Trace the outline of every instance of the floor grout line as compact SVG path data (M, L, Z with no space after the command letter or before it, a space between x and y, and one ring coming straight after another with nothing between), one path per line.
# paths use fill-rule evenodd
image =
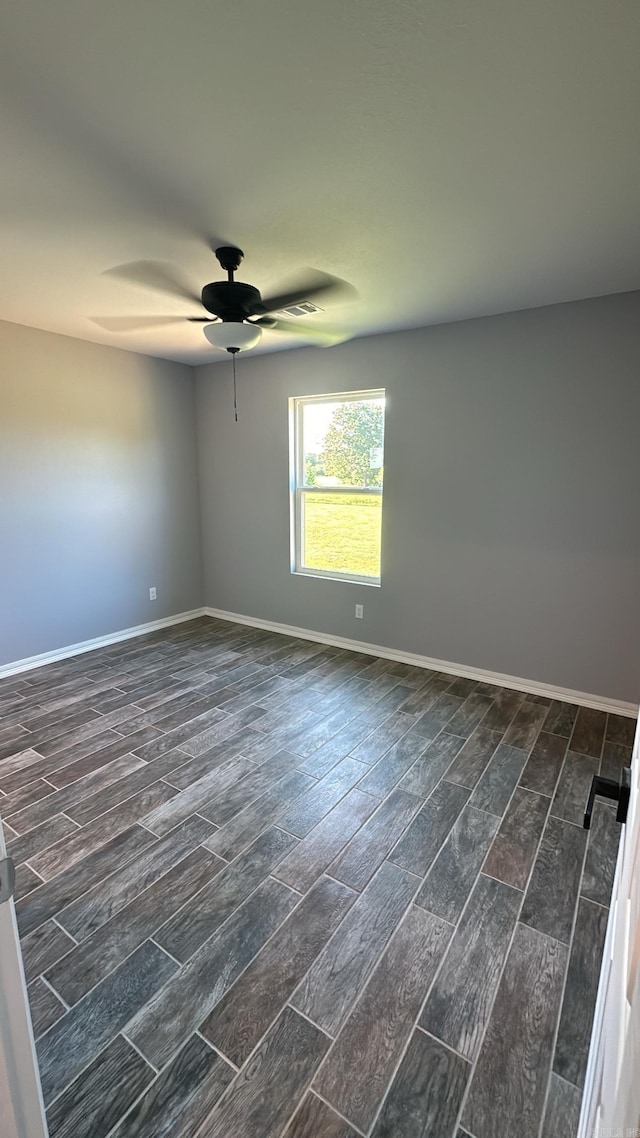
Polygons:
M55 995L65 1008L68 1011L71 1007L62 996L47 979L43 972L38 977L44 985Z
M573 947L573 943L580 899L580 893L589 843L587 838L584 849L577 893L574 905L570 937L567 947L567 958L561 993L558 1003L558 1012L550 1053L550 1064L538 1131L538 1136L542 1134L553 1072L556 1049L566 990Z
M426 692L438 674L425 669L425 678L419 677L412 671L395 676L390 670L395 666L393 661L387 661L381 665L378 658L365 657L362 661L357 661L357 656L352 660L353 653L349 653L345 662L343 656L339 650L330 652L327 659L326 650L323 646L319 646L313 651L301 650L295 639L283 641L283 637L269 632L245 631L238 633L237 626L225 621L210 620L205 623L197 623L192 630L183 629L178 633L167 635L165 631L159 632L147 643L142 642L133 650L129 644L129 650L125 651L123 647L111 648L110 652L106 650L96 650L101 654L95 657L93 663L98 666L92 669L93 679L85 678L85 684L99 683L105 685L102 690L109 690L110 682L105 676L105 671L112 669L115 677L119 676L121 682L130 685L140 679L136 687L141 688L145 686L144 680L139 674L139 668L146 674L146 682L151 686L154 682L153 677L160 671L170 687L169 679L176 683L194 684L189 690L195 691L197 697L197 684L199 677L208 676L216 679L215 660L218 656L223 660L231 653L232 659L222 664L222 669L219 674L223 686L216 690L222 690L225 686L224 682L226 671L231 673L236 669L240 670L252 662L252 656L246 653L255 653L255 661L258 668L264 667L272 670L269 675L265 674L257 683L245 689L239 686L239 695L231 697L224 701L221 707L217 707L221 717L217 722L224 723L233 718L235 714L241 715L248 709L260 706L259 699L264 697L258 694L253 702L249 699L253 686L257 687L271 678L276 678L282 673L290 672L290 676L282 675L283 683L295 685L294 692L299 691L312 690L311 687L304 687L313 683L313 672L318 672L317 682L319 686L316 693L318 703L323 709L320 713L323 718L329 718L335 714L338 718L341 704L347 706L350 698L357 702L363 699L362 707L355 711L354 715L350 716L325 740L307 756L299 756L300 766L304 762L312 767L314 754L339 735L342 730L358 720L362 716L366 716L368 707L375 713L376 704L397 688L404 688L408 693L404 701L410 704L411 699L416 698L419 692ZM399 736L390 743L373 762L364 761L363 766L367 768L362 775L362 780L366 779L373 769L385 760L392 750L411 732L413 727L423 715L428 713L457 681L458 677L451 675L449 684L433 693L435 697L432 704L424 709L413 714L402 710L402 704L390 710L379 723L372 725L363 739L353 747L351 751L337 760L329 770L319 777L312 769L300 773L307 774L316 779L326 777L334 767L346 758L350 757L358 759L352 752L382 729L394 716L402 715L413 719L413 723ZM370 796L376 803L373 813L360 824L333 860L335 862L349 844L370 820L410 770L422 757L440 736L445 734L460 738L462 748L471 736L479 729L495 704L496 694L503 690L498 688L495 693L489 692L484 693L480 687L480 692L490 697L491 701L487 706L481 719L474 725L466 736L457 735L453 732L447 731L452 719L462 710L467 702L474 694L479 694L477 685L466 694L456 695L456 699L461 701L447 722L442 725L434 738L430 739L425 738L425 744L424 748L394 786L387 790L382 798L375 796ZM497 833L511 805L515 794L518 789L524 790L528 793L535 793L540 797L549 799L549 807L545 815L545 819L531 864L524 889L519 891L522 895L517 916L507 950L502 961L499 978L495 988L492 1004L486 1015L484 1029L478 1043L476 1054L479 1056L484 1045L484 1037L493 1012L493 1006L512 947L515 934L521 918L523 904L537 861L544 836L551 816L555 817L552 813L554 796L541 795L540 792L527 787L521 787L519 782L513 790L506 807L500 816L489 814L489 816L499 819ZM465 914L472 894L476 887L481 875L497 880L492 874L483 874L482 866L476 874L473 882L468 892L455 926L450 926L452 931L448 945L436 970L426 993L415 1023L410 1029L406 1044L403 1048L394 1068L388 1084L378 1106L372 1127L376 1125L376 1120L383 1106L390 1087L395 1079L398 1069L403 1059L410 1041L415 1031L419 1030L425 1034L431 1035L431 1033L420 1027L418 1022L430 993L444 964L457 930ZM404 871L416 878L416 887L411 899L407 903L404 912L383 949L376 957L371 971L364 984L357 989L348 1013L342 1020L342 1026L347 1022L352 1013L354 1008L362 998L378 968L383 957L389 946L414 904L418 892L428 874L432 869L450 836L451 831L444 837L435 856L431 859L427 874L412 874L411 870ZM238 851L226 865L230 865L245 855L250 847L259 835L272 828L297 839L297 846L292 847L291 852L304 842L309 835L329 817L336 806L341 804L351 791L357 789L360 794L368 794L355 784L345 791L339 802L334 804L315 824L309 832L301 838L297 835L289 835L283 824L278 822L278 817L268 822L265 827L260 827L247 846ZM299 906L323 877L338 883L344 888L351 889L345 882L339 882L329 871L333 862L327 866L325 871L318 874L315 880L303 894L285 882L278 883L289 889L296 899L291 912L295 912ZM585 844L585 848L580 877L580 887L575 902L569 945L563 945L568 954L568 961L572 945L580 899L591 900L583 897L581 892L587 848ZM501 729L491 728L500 738L500 743L504 743L506 735L511 728L526 701L526 693L515 708L507 726ZM415 812L405 825L403 833L397 840L401 840L416 815L420 812L435 790L443 781L447 782L446 775L450 767L438 781L427 798L420 797L421 801ZM72 668L62 669L58 685L62 687L73 682L72 678L81 674L82 663ZM287 702L291 690L284 687L273 693L282 695L282 699L267 710L267 716L278 707L280 716L286 712ZM179 969L183 967L186 962L180 962L154 938L160 934L161 926L145 938L166 954L169 959L173 960ZM176 766L174 770L200 757L181 750L180 743L173 749L180 752L180 757L176 756ZM278 1012L275 1018L262 1034L251 1055L259 1048L285 1007L289 1005L295 993L291 993L288 1000ZM277 738L277 730L272 738L273 746L277 749L286 749L295 754L296 738L293 738L291 744L286 743L286 732L289 728L284 728L285 741L281 744ZM260 717L245 725L255 732L256 739L262 738L269 739L269 734L260 730ZM84 826L89 826L95 821L111 810L115 811L138 792L134 792L121 802L97 815L95 819L89 818ZM248 968L271 940L275 937L290 914L288 914L283 920L248 964ZM536 745L537 740L543 728L548 712L548 708L540 723L540 727L535 739L528 748L520 748L527 751L527 759ZM135 820L132 824L147 832L157 842L161 841L163 837L155 834L140 820ZM390 860L397 841L390 848L375 869L376 874L384 864L392 864ZM78 942L76 937L71 937L71 943L61 959L72 954L75 948L81 946L85 941ZM73 823L77 828L70 837L85 827L74 819L66 814L64 810L74 807L66 807L58 813ZM567 976L565 972L562 998L555 1028L554 1045L557 1038ZM208 1046L226 1062L231 1061L225 1056L196 1029L196 1033L201 1037ZM600 748L600 759L596 761L601 765L602 755L606 742L609 721L607 718L602 736L602 744ZM325 951L342 925L342 920L321 949L319 955ZM68 936L71 935L57 919L59 910L49 919ZM131 701L131 707L135 708L138 715L153 714L153 709L138 708L136 703ZM287 1125L300 1106L307 1088L294 1104L290 1117L287 1121ZM294 1009L296 1013L320 1031L324 1030L304 1013ZM387 681L380 685L383 689L382 693L368 701L367 696L374 697L376 680ZM41 678L36 690L40 698L46 693L47 685ZM358 903L358 898L370 883L371 877L362 890L352 890L355 894L352 906L349 911ZM130 1044L157 1074L157 1069L129 1039ZM566 740L567 744L559 777L556 781L556 790L565 765L567 751L571 740ZM305 715L310 714L303 711L300 717L301 721L296 731L304 730ZM43 981L61 1000L65 1007L69 1008L50 983L42 977ZM473 1075L471 1075L460 1109L461 1116ZM313 661L316 655L321 657L312 667L304 668L305 661ZM107 727L121 738L128 738L121 732L117 732L117 725ZM277 864L271 867L267 877L272 876L276 881ZM296 798L284 804L283 811L287 811L294 805ZM378 670L367 678L359 674L373 668ZM96 886L94 881L84 892L79 895L78 900ZM328 1033L324 1032L331 1041L327 1054L332 1053L334 1040ZM132 899L132 903L156 882L153 882ZM79 700L90 697L91 693L87 690L79 696ZM106 978L102 977L100 981L85 993L85 997ZM44 778L55 794L58 790L48 779ZM457 1055L456 1051L443 1041L437 1041ZM233 703L237 698L240 702L236 707L228 706L229 701ZM606 911L606 907L593 900L591 903ZM97 709L99 718L111 713L107 711L102 712ZM262 763L250 760L255 765L255 769L259 770ZM95 793L100 793L101 787L98 791L90 792L85 796L89 799ZM578 824L568 819L561 820L576 827ZM24 698L28 699L30 695L29 688L23 687L26 694ZM124 1116L121 1117L109 1133L118 1127ZM198 812L194 811L190 818L202 817ZM184 788L174 787L178 794L183 793ZM173 1062L177 1052L173 1052L168 1063ZM166 785L171 786L169 773L166 779ZM208 679L200 679L200 683L204 684L209 683ZM234 683L230 674L229 679L229 688ZM187 819L178 824L173 830L186 823ZM473 793L474 787L465 787L469 792ZM124 669L124 664L128 661L128 673ZM181 1042L178 1052L185 1044L186 1039ZM307 728L313 730L313 719ZM188 857L194 850L190 850L183 856ZM320 1093L317 1097L322 1101L326 1101ZM255 675L256 668L246 676ZM47 714L45 699L43 714ZM176 866L170 866L165 872L169 872ZM191 897L184 902L185 906L190 903ZM334 682L333 675L338 675L338 681ZM205 889L209 884L209 880L201 888ZM273 720L275 724L278 720L278 713ZM485 771L491 760L491 756L485 766ZM280 861L284 860L289 855L284 854ZM242 685L242 678L238 678L238 684ZM313 1079L317 1077L318 1070L313 1074ZM541 1127L543 1124L544 1112L541 1117ZM575 732L577 712L573 727ZM299 667L303 669L299 673L295 670ZM134 712L129 718L137 718ZM460 815L461 811L454 822L454 827ZM97 724L97 719L88 721ZM135 859L126 859L128 864ZM553 1069L553 1054L550 1068ZM354 1127L359 1135L362 1131ZM155 760L148 760L149 766ZM219 930L215 930L213 936L217 935ZM131 679L123 679L127 674ZM63 713L61 708L61 718L65 718ZM241 977L247 969L242 969ZM54 752L53 757L62 751ZM346 912L343 921L349 916ZM251 1059L250 1055L243 1066ZM235 1065L231 1064L232 1068L237 1071ZM548 1094L549 1078L546 1089ZM258 663L261 659L267 663ZM357 662L357 671L353 668ZM123 1030L122 1037L127 1038ZM56 881L56 876L49 881ZM177 914L172 914L170 921ZM48 967L55 967L56 962ZM335 1112L335 1107L328 1103ZM34 931L42 926L37 925ZM240 975L233 983L238 982ZM191 676L183 674L191 672ZM435 914L441 922L442 918ZM345 1117L338 1112L340 1118ZM161 715L157 721L162 721ZM26 739L21 742L26 745ZM118 779L112 785L117 785ZM32 868L26 862L28 869ZM171 701L167 700L167 707ZM455 762L455 755L451 762ZM47 795L43 801L51 796ZM472 1071L476 1066L472 1064ZM3 723L0 719L0 728ZM185 723L192 722L186 719ZM501 883L506 886L510 883ZM173 669L170 673L168 667ZM123 691L123 696L128 694ZM98 734L99 728L95 727ZM176 1133L175 1138L180 1138ZM183 743L189 743L188 739ZM116 967L120 967L121 961ZM231 985L228 991L235 985ZM230 1085L234 1085L235 1079ZM358 687L359 681L362 686ZM464 1061L469 1063L468 1058ZM108 696L106 702L108 707ZM70 711L69 716L74 713ZM2 768L0 762L0 773ZM112 872L117 873L118 869ZM152 721L151 726L155 726ZM124 910L120 909L118 913ZM140 1101L139 1097L136 1102Z

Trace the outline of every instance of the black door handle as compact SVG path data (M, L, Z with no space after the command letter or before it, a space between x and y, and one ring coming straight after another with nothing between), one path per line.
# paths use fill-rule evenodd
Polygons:
M618 782L601 776L593 777L584 817L583 828L589 830L591 825L591 821L595 797L597 795L609 798L618 802L616 820L621 823L626 823L630 796L631 774L630 768L622 766Z

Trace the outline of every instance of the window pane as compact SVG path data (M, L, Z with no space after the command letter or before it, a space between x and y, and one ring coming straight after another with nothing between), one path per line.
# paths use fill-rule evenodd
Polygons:
M382 494L365 495L323 492L306 493L302 492L302 567L306 569L379 578L380 569Z
M328 402L311 402L303 404L303 459L304 485L325 487L340 486L367 487L382 487L383 478L384 414L384 397L358 400L339 400Z

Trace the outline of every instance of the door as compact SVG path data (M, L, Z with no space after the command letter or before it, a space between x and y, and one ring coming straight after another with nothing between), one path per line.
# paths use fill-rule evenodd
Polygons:
M2 1122L2 1138L48 1138L35 1047L13 901L12 897L0 902L0 1118ZM0 864L7 857L0 819ZM7 866L0 865L0 889L7 879Z
M611 914L607 931L579 1129L579 1138L591 1138L602 1135L640 1136L640 728L636 732L632 761L630 796L627 821L622 830L611 904Z

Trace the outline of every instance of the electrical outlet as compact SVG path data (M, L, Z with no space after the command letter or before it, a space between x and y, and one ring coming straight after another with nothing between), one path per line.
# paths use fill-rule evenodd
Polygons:
M355 604L355 617L358 619L363 619L364 613L364 608L363 604Z
M154 586L149 588L149 599L154 602L157 598L157 588Z

